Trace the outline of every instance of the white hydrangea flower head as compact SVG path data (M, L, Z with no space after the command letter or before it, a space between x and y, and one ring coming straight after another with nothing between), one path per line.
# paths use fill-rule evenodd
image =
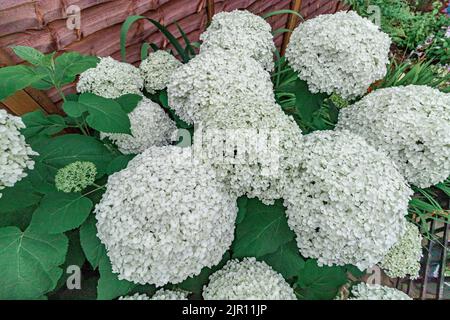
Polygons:
M208 285L204 286L203 295L204 300L297 300L294 291L281 275L264 262L260 262L253 258L245 258L241 261L237 260L230 260L222 269L217 271L210 276Z
M391 288L389 287L376 284L360 283L352 287L351 292L353 296L348 300L413 300L407 294L395 288Z
M275 100L272 84L269 73L264 71L260 64L250 57L236 55L218 48L212 48L201 53L175 71L172 76L168 85L168 94L169 104L181 119L191 124L202 122L208 123L212 121L226 123L227 127L231 127L235 121L242 123L244 119L249 119L249 113L254 117L256 112L264 113L268 109L274 108Z
M77 85L77 91L81 93L90 92L106 98L117 98L126 94L140 94L143 87L143 81L138 68L130 64L118 61L110 57L101 57L99 62L95 68L91 68L81 73Z
M134 293L136 294L129 296L122 296L117 299L119 300L150 300L152 299L145 294Z
M27 176L26 170L28 169L32 170L34 167L34 162L31 157L37 155L25 141L25 137L21 134L20 129L26 128L21 118L9 114L4 110L0 109L0 191L6 187L12 187L17 182Z
M153 94L157 91L162 90L166 88L170 77L175 70L183 64L169 53L163 50L158 50L158 51L150 53L146 59L142 61L139 68L141 76L144 80L144 85L147 91L151 94Z
M422 236L417 226L410 222L407 222L405 234L401 238L389 251L387 254L379 264L380 267L383 268L388 276L394 278L398 277L402 278L408 276L412 279L417 279L421 268L420 261L423 255L422 248Z
M293 118L285 115L279 106L274 105L271 109L263 111L255 109L254 115L249 114L248 118L241 118L237 115L229 121L234 125L228 125L213 121L206 123L195 131L193 148L195 157L209 164L216 170L218 178L228 187L230 193L238 197L246 194L249 198L257 197L266 204L273 204L275 200L282 197L282 191L290 182L290 174L298 165L296 158L298 154L302 137L301 131Z
M188 300L187 297L189 293L189 292L178 290L168 290L160 289L152 296L151 300Z
M412 192L405 180L388 157L367 144L364 139L347 131L317 131L307 135L303 139L299 172L290 186L286 187L284 198L289 227L297 234L297 244L303 257L317 258L319 265L339 265L352 264L363 270L378 263L405 232L405 217Z
M336 93L348 100L364 94L372 83L384 77L387 71L388 57L391 41L388 35L380 31L378 27L367 19L360 16L354 11L320 15L300 24L292 33L285 55L291 67L298 73L300 78L308 83L309 90L314 93L323 92L330 94Z
M236 199L225 192L223 184L218 181L212 168L195 160L192 156L192 149L173 146L164 147L151 147L131 160L126 169L109 176L106 190L100 202L95 209L97 221L98 236L105 245L114 273L118 273L118 278L142 284L148 283L162 286L168 283L180 283L188 277L198 275L203 267L211 267L219 263L224 253L229 247L234 237L234 224L237 213Z
M203 42L200 48L200 53L215 48L221 48L237 54L241 56L250 57L256 60L265 70L270 71L274 68L274 63L273 56L276 48L273 40L272 29L270 25L261 17L244 10L236 10L229 12L221 12L214 15L210 25L205 32L201 34L200 38Z
M174 121L170 119L166 112L156 103L144 97L132 112L128 114L131 125L131 131L132 135L120 133L100 133L101 139L108 138L116 144L121 152L125 154L135 154L140 153L152 146L161 146L168 145L174 140L177 129Z
M369 144L387 153L396 164L401 172L410 183L422 188L429 187L445 180L450 174L450 94L441 92L436 89L426 86L409 85L408 86L379 89L369 94L359 101L351 106L343 109L340 113L337 128L349 130L365 138Z

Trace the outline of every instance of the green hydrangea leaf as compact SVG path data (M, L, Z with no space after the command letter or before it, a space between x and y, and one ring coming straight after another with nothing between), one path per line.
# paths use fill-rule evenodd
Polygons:
M80 240L81 246L86 257L93 269L97 268L101 259L106 255L106 249L97 236L96 219L92 214L83 224L80 229Z
M290 230L288 226L284 208L281 200L277 200L275 204L271 206L265 205L257 199L249 199L247 205L247 209L245 217L241 223L236 226L235 239L232 246L233 253L233 257L240 258L248 256L259 257L275 252L282 245L294 239L294 233Z
M83 113L87 111L88 107L83 104L76 101L72 101L68 100L63 103L62 107L64 111L68 116L76 118L81 117Z
M54 192L45 195L36 211L35 211L29 228L36 232L54 234L61 233L75 228L81 225L89 215L93 206L92 201L78 193L73 193Z
M327 300L334 299L338 292L339 288L347 282L347 278L345 268L337 266L325 266L319 267L315 259L310 259L306 261L304 268L301 271L298 279L296 292L300 298L308 300Z
M34 65L42 65L49 61L48 60L44 54L37 50L31 47L25 46L13 46L12 49L17 56L26 61Z
M22 130L22 134L27 138L32 137L36 135L45 135L50 136L58 133L67 128L64 118L58 115L46 115L40 110L29 112L22 116L22 120L26 126L26 128Z
M113 273L110 261L108 257L105 255L100 259L99 266L100 278L98 282L97 289L97 300L109 300L117 298L117 297L126 295L136 288L138 285L134 283L124 280L119 280L117 274Z
M62 85L72 82L75 80L76 75L80 74L90 68L94 68L99 62L99 58L94 56L84 56L77 52L69 52L63 54L59 56L55 59L55 68L56 82Z
M244 219L246 214L248 202L248 198L246 196L242 196L237 199L238 211L236 220L236 224L240 224Z
M2 197L0 197L0 214L4 212L9 212L15 210L19 210L37 204L42 199L42 195L36 192L33 187L29 179L23 179L15 184L13 187L9 187L1 190Z
M81 95L80 94L78 102L86 106L87 110L89 111L89 115L86 120L89 126L101 132L110 133L120 133L131 134L130 121L126 112L122 108L120 104L113 100L105 98L89 93L85 93Z
M107 168L107 174L110 175L123 169L127 167L128 162L132 160L133 159L135 155L120 155L112 160L109 164Z
M0 299L37 299L54 288L63 271L58 266L64 263L68 242L67 238L64 234L53 235L36 233L28 229L24 232L16 227L0 228Z
M133 94L125 94L120 97L115 99L115 100L122 108L126 113L128 113L132 112L143 98L141 95Z
M17 91L27 87L33 83L41 79L44 75L36 73L32 68L22 65L15 65L17 66L12 66L0 68L0 101L1 101L13 94Z
M285 279L289 279L295 276L298 276L305 265L305 262L302 257L301 258L295 239L278 248L276 252L266 255L260 258L272 267L276 271L280 273Z
M0 227L14 226L19 228L21 230L25 230L28 226L32 218L33 213L38 206L34 205L29 207L24 208L0 213Z
M36 158L36 161L47 167L51 179L54 179L57 170L75 161L89 161L95 164L99 176L105 173L108 165L114 156L112 152L99 141L92 137L75 134L64 134L53 139L44 145L41 145L35 149L40 155L40 156Z

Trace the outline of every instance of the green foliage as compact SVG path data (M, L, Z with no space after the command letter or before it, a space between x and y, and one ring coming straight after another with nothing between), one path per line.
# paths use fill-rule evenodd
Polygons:
M59 56L55 60L54 53L46 55L30 47L17 46L12 49L19 57L32 64L34 66L26 66L22 65L6 67L0 69L0 77L2 80L0 83L0 101L6 98L21 89L31 86L41 90L55 87L60 92L63 85L74 81L76 76L87 69L96 66L99 58L90 56L83 56L76 52L65 53Z
M294 277L298 277L305 265L304 259L300 256L295 239L281 246L274 252L264 256L260 258L270 265L273 269L281 274L285 279L289 279Z
M275 72L272 76L275 90L275 96L277 101L285 113L292 116L304 133L309 133L316 130L326 130L333 129L337 121L339 106L335 104L328 94L321 93L313 94L308 89L307 83L299 78L297 74L288 64L284 57L279 57L275 66Z
M39 80L44 76L36 74L32 68L26 66L20 65L15 66L7 67L0 68L0 79L3 79L0 82L0 101L3 100L13 94L17 91L27 87Z
M325 266L319 267L316 260L310 259L306 261L303 269L301 269L295 290L299 299L316 300L327 300L334 299L338 292L339 288L347 282L347 278L345 268L336 266L328 267L330 266Z
M413 50L419 45L425 42L428 37L438 32L441 28L450 24L450 19L443 14L439 14L439 10L443 4L436 0L433 12L423 12L406 0L372 0L368 1L360 0L346 0L360 15L371 18L372 14L369 6L377 6L380 8L381 20L381 29L390 35L393 41L398 47L409 50Z
M64 262L68 244L67 237L62 234L54 235L36 233L29 230L23 232L16 227L5 227L0 229L0 268L2 271L0 275L0 299L34 299L39 298L44 294L54 289L62 273L62 269L58 267Z
M391 65L385 77L380 81L372 86L373 89L385 88L388 87L412 85L425 85L440 89L441 91L448 92L450 91L450 73L440 73L436 67L432 63L432 61L407 61L409 60L399 63L392 61Z
M186 48L183 48L179 41L176 38L166 27L162 25L158 22L150 18L142 16L129 16L125 21L122 26L120 34L120 43L122 60L126 62L126 40L127 34L131 26L136 22L140 20L146 20L151 23L159 30L160 30L173 46L181 58L183 62L187 62L191 59L189 54L193 49L188 41L186 44Z
M433 235L429 229L429 222L433 220L439 222L446 223L450 223L450 211L448 207L450 196L450 177L443 182L429 188L424 189L416 187L412 187L415 193L409 204L409 212L408 219L419 227L422 234L430 240L435 240Z
M101 259L106 255L106 250L104 246L100 241L97 236L96 219L92 214L83 224L80 229L80 240L81 246L86 257L93 269L97 268L99 264Z
M280 200L276 201L275 205L271 206L265 205L257 199L248 199L245 217L241 223L236 226L235 238L232 246L233 258L242 258L247 256L260 257L275 252L282 245L292 240L295 236L288 226L284 208Z
M37 210L35 211L29 228L34 231L42 233L57 234L79 227L84 221L90 213L93 206L92 202L87 198L80 194L76 193L68 193L59 192L55 193L49 193L44 196Z
M131 290L135 289L138 285L128 281L124 280L118 280L117 274L113 273L110 261L108 257L105 255L99 260L99 268L100 276L97 287L97 300L109 300L117 298L117 297L127 295Z

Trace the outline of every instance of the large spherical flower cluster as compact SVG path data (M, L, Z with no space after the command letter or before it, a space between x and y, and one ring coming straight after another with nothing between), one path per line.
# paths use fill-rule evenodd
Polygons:
M376 284L360 283L352 287L351 292L353 296L348 300L413 300L407 294L395 288L391 288L389 287Z
M387 153L396 164L401 172L411 184L425 188L445 180L450 174L450 94L443 93L438 90L425 86L410 85L403 87L394 87L376 90L348 108L344 108L340 113L337 128L349 130L365 138L369 144Z
M143 98L132 112L128 114L131 125L131 135L118 133L101 133L100 137L103 138L107 137L116 144L121 152L127 154L138 153L142 152L151 146L162 146L170 144L174 140L177 129L175 124L160 106L149 99Z
M264 114L267 109L274 108L275 102L272 83L269 75L253 58L237 55L221 49L213 48L199 54L174 72L168 85L168 92L169 104L182 119L189 123L209 122L224 123L228 127L236 127L234 123L240 124L249 119L249 113L253 118L258 114Z
M204 33L199 37L203 42L200 48L201 52L206 51L212 48L220 48L231 51L241 56L250 57L254 59L262 65L264 69L269 71L273 69L274 65L273 58L275 47L273 40L272 29L270 25L261 17L244 10L236 10L229 12L221 12L213 16L212 22Z
M178 291L172 290L159 289L151 298L148 295L144 294L135 293L134 295L129 296L125 296L119 297L119 300L187 300L188 292L177 290Z
M38 154L27 145L24 136L20 133L20 129L26 127L20 118L9 114L4 110L0 110L0 191L6 187L11 187L27 175L25 171L34 168L34 162L30 157Z
M422 236L417 226L412 223L408 222L406 226L406 231L399 241L391 248L387 254L379 264L380 267L383 268L388 276L393 278L398 277L405 277L409 275L411 279L415 279L419 277L420 267L420 261L422 257Z
M293 119L285 115L277 105L272 111L266 111L265 116L260 118L249 116L247 121L243 121L239 127L230 127L209 123L203 127L199 127L194 136L194 155L199 159L210 164L216 170L218 178L227 186L229 191L237 197L245 194L250 198L256 197L266 204L271 204L282 196L282 191L290 182L290 172L298 165L296 159L302 138L301 131Z
M246 195L250 197L257 197L268 204L281 197L280 191L284 186L284 171L290 167L293 159L290 155L296 148L301 137L301 132L293 119L285 115L281 109L275 102L270 76L254 59L218 49L212 49L202 53L176 71L168 87L169 100L170 104L181 118L188 122L198 123L204 134L200 135L200 130L196 130L194 145L195 155L212 164L219 176L236 196Z
M148 283L160 286L170 283L179 283L188 277L199 274L203 267L211 267L220 262L224 253L230 246L234 236L234 224L237 212L236 200L224 191L223 185L218 182L212 168L195 160L191 149L172 146L151 147L133 159L125 169L110 176L107 185L107 189L95 210L97 221L98 236L105 245L115 273L119 273L118 278L143 284Z
M295 300L296 298L294 291L281 275L264 262L260 262L253 258L245 258L241 261L237 260L230 260L221 270L217 271L210 276L208 285L204 287L203 296L204 300Z
M147 91L152 94L159 90L162 90L166 88L170 77L175 70L183 64L169 53L163 50L159 50L150 54L146 59L142 61L139 68L141 75L144 80L144 85Z
M317 258L320 265L336 265L353 264L362 270L379 262L404 233L408 204L412 191L391 160L383 153L370 146L360 137L345 131L316 131L304 137L299 171L292 184L286 188L284 196L289 225L297 236L297 243L302 255L306 257Z
M55 177L55 185L58 190L68 193L73 192L79 192L83 190L90 185L94 184L97 172L95 164L91 162L87 161L77 161L72 163L71 163L60 169L58 171Z
M383 78L387 71L388 57L391 41L388 35L380 31L377 26L368 20L351 11L322 15L302 23L293 31L286 52L286 58L293 69L299 73L299 77L307 82L309 89L313 92L325 92L329 94L336 93L345 98L354 98L365 93L370 85L377 80Z
M80 76L77 86L77 91L81 93L88 92L107 98L117 98L125 94L141 94L140 90L143 88L143 80L140 74L139 69L130 64L118 61L110 57L102 57L95 68L91 68L83 72Z

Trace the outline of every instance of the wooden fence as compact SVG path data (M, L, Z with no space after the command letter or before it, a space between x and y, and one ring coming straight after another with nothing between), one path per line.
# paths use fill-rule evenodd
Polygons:
M23 63L20 59L13 54L9 46L16 45L31 46L46 53L54 51L60 52L71 51L100 56L111 56L120 60L119 36L121 24L130 15L142 15L150 17L167 26L172 33L181 38L175 23L179 24L187 34L191 41L198 41L199 36L205 29L208 22L215 13L237 9L246 9L256 14L263 14L271 11L290 8L301 13L305 19L325 13L332 13L345 7L339 0L187 0L1 0L0 5L0 67ZM48 113L61 113L60 107L61 101L59 96L53 89L43 92L28 87L0 103L0 108L5 108L14 114L19 115L39 108ZM151 24L141 21L131 28L127 44L127 61L137 65L140 60L140 44L144 41L153 42L163 47L168 45L167 41ZM268 18L274 30L280 28L294 29L298 22L297 15L286 14ZM275 37L275 42L283 53L289 39L289 32ZM69 27L68 21L79 13L80 25L76 28ZM69 84L62 89L66 94L75 92L75 84Z

